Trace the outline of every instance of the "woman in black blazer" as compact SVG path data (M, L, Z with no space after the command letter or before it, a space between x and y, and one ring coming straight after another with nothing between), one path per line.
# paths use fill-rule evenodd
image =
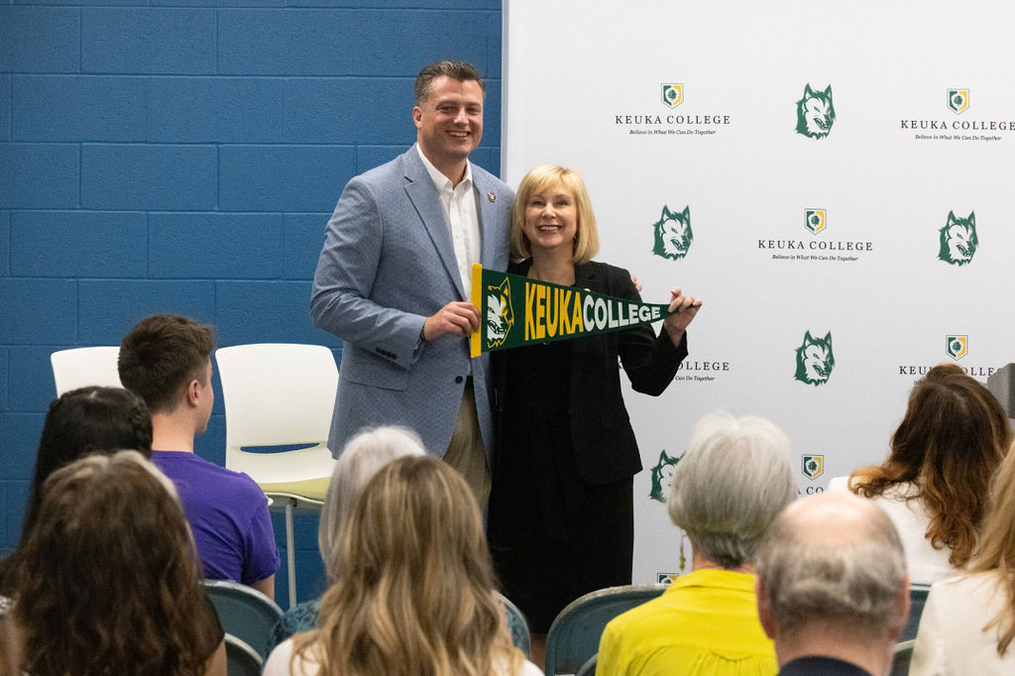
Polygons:
M508 597L524 611L534 634L545 634L557 613L572 600L592 590L631 582L633 539L633 477L642 467L636 441L622 397L618 359L636 391L658 396L672 380L687 351L685 330L702 303L674 288L669 308L681 311L666 318L659 336L646 324L622 331L492 353L498 435L488 520L488 534L495 565ZM590 260L599 251L595 219L583 180L576 171L546 164L530 171L522 181L514 203L511 238L513 255L525 259L508 270L538 280L584 288L611 296L641 300L627 270Z

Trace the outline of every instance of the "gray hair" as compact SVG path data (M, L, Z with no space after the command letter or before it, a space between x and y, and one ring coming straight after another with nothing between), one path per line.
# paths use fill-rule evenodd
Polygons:
M728 569L736 569L751 560L768 526L781 510L795 498L797 494L790 455L791 445L787 436L771 422L758 416L748 416L738 419L726 412L716 412L705 417L697 424L687 450L680 460L675 470L667 503L671 520L689 536L696 551L707 560Z
M782 630L791 632L812 620L843 620L871 635L877 635L906 618L900 616L899 596L905 585L906 567L903 548L896 529L882 510L868 501L849 494L825 494L804 498L777 518L758 551L756 569L774 624Z
M366 484L383 466L396 459L405 456L422 456L427 454L418 434L407 428L391 426L372 428L364 428L348 441L336 463L326 495L320 518L318 533L318 546L330 581L336 580L338 573L338 550L342 531L356 501Z
M462 82L475 81L480 85L481 91L485 94L485 83L475 66L465 61L445 60L440 60L427 65L419 73L416 80L414 90L416 105L420 105L428 99L432 82L439 77L444 76Z

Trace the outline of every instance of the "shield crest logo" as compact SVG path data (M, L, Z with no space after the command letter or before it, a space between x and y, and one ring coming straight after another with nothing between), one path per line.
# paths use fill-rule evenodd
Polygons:
M814 234L818 234L826 228L826 209L805 209L805 227Z
M968 352L968 335L948 335L946 338L946 352L952 359L957 361L964 357Z
M802 455L802 472L804 476L811 480L815 479L823 474L823 455Z
M969 108L969 99L970 93L969 89L957 88L952 88L947 90L947 107L958 115L962 113Z
M661 101L670 108L675 108L683 102L683 83L663 83L661 86Z

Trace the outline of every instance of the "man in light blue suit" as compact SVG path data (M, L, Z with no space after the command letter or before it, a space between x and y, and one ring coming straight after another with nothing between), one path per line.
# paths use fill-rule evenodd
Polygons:
M502 271L508 267L511 191L505 184L467 159L482 137L484 85L475 67L463 62L439 61L424 68L416 80L414 116L418 143L392 161L356 177L346 185L328 226L314 281L310 310L317 326L341 337L344 341L339 388L328 446L336 456L361 426L401 424L418 431L428 451L441 456L464 475L483 507L489 492L493 429L488 358L469 359L468 335L480 327L479 311L470 303L471 263Z

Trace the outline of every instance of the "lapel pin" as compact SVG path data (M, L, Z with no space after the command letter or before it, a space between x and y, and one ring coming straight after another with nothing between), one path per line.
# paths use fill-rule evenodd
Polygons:
M496 194L492 191L491 190L488 194L488 199L491 203L496 201Z

